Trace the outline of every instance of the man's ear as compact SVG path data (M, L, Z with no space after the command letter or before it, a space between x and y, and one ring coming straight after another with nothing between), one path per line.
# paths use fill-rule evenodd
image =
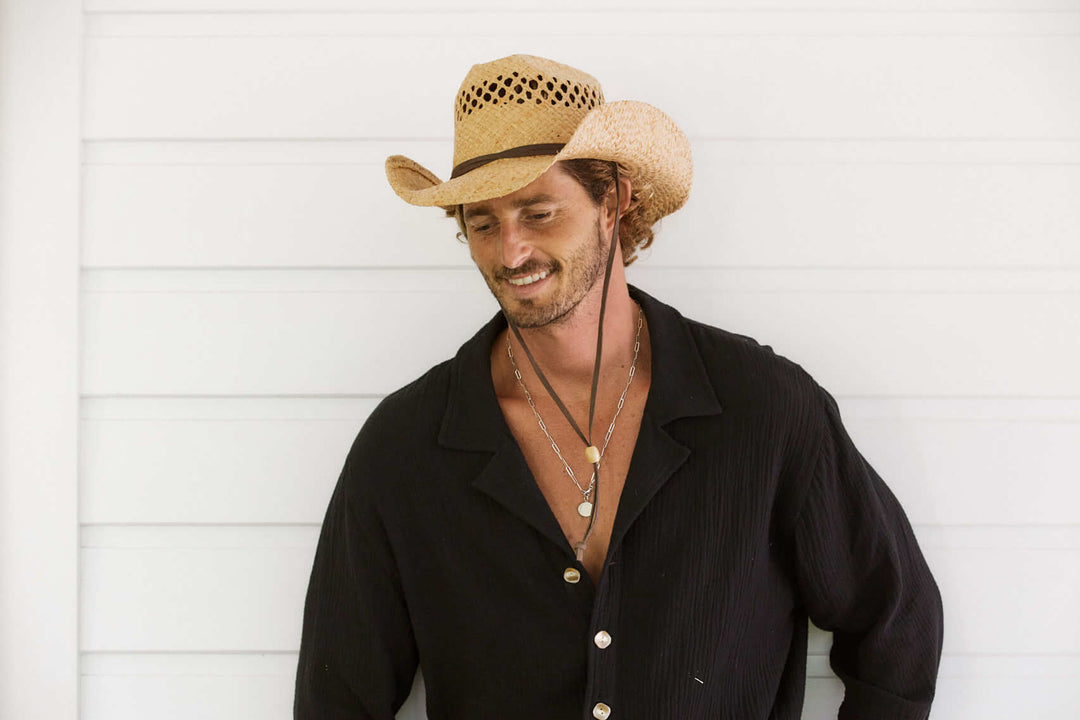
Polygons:
M459 241L467 243L467 229L464 220L463 205L458 204L455 209L454 216L459 229L458 236Z
M618 181L620 186L619 191L620 215L625 214L631 205L632 191L632 185L631 180L628 176L620 174Z
M632 186L630 178L626 175L620 174L618 179L619 187L619 202L620 216L626 213L631 204ZM615 197L614 187L611 187L605 199L605 207L610 214L614 209Z

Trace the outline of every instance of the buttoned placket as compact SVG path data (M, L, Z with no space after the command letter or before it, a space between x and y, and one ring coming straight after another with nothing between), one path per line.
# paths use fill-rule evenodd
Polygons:
M645 408L624 491L618 507L607 556L601 574L594 587L582 564L577 561L551 510L544 500L518 447L508 430L504 437L504 446L474 484L526 520L561 549L550 567L552 582L559 585L571 600L571 607L589 617L587 629L579 641L585 644L587 664L584 718L619 718L619 708L615 685L619 630L619 604L622 570L619 563L622 545L636 518L663 484L686 460L690 450L674 441ZM631 494L626 496L626 488L631 488Z
M582 565L575 560L568 545L564 544L558 572L552 579L564 587L581 610L592 607L588 629L580 641L586 644L587 672L583 718L619 718L619 707L615 684L619 634L619 601L623 571L619 561L624 541L636 518L659 488L685 461L689 453L685 447L675 442L660 426L646 409L643 416L626 486L640 490L632 496L620 499L607 557L594 589ZM639 455L646 460L637 460Z
M614 695L616 636L615 626L617 622L620 574L617 561L618 547L611 545L600 576L595 584L567 547L563 559L564 568L556 581L563 586L578 611L589 614L589 621L581 640L586 646L586 685L584 718L608 718L614 716L617 700Z
M603 719L617 717L618 702L615 696L615 677L619 605L616 601L619 595L620 569L618 562L619 548L613 544L609 549L596 589L589 632L585 640L588 645L588 676L586 686L586 717Z

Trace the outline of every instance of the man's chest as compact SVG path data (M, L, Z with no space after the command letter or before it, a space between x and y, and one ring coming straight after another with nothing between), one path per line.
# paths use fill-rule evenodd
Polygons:
M592 438L597 447L603 450L598 477L594 478L593 467L585 458L584 444L555 407L538 404L538 410L544 422L543 428L531 407L523 400L499 400L507 423L539 488L571 547L582 540L589 526L589 509L596 516L583 560L586 568L594 582L598 580L606 557L616 513L635 447L648 391L647 381L628 392L620 412L616 402L608 412L597 411Z

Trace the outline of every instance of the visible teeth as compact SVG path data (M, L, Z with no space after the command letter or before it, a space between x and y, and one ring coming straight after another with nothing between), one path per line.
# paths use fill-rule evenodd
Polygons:
M522 278L511 278L507 281L516 286L523 286L531 284L539 280L544 279L548 274L547 270Z

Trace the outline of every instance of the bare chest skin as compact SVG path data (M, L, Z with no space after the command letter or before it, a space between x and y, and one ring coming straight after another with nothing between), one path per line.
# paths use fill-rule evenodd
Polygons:
M517 382L506 382L496 381L498 401L509 428L514 436L537 483L571 547L582 539L590 522L577 512L583 496L569 476L540 427ZM602 457L594 527L582 562L594 583L599 579L610 541L615 516L637 438L649 387L650 375L648 359L639 357L638 366L607 448ZM574 471L578 484L587 490L593 467L585 460L583 443L539 382L526 380L537 408L551 436ZM625 384L629 369L629 364L602 374L592 435L594 443L601 449ZM581 397L566 391L553 381L553 385L584 431L588 421L588 388ZM502 349L501 360L506 362L505 337L493 347ZM493 369L498 367L497 352L492 350ZM643 333L642 345L648 347Z

